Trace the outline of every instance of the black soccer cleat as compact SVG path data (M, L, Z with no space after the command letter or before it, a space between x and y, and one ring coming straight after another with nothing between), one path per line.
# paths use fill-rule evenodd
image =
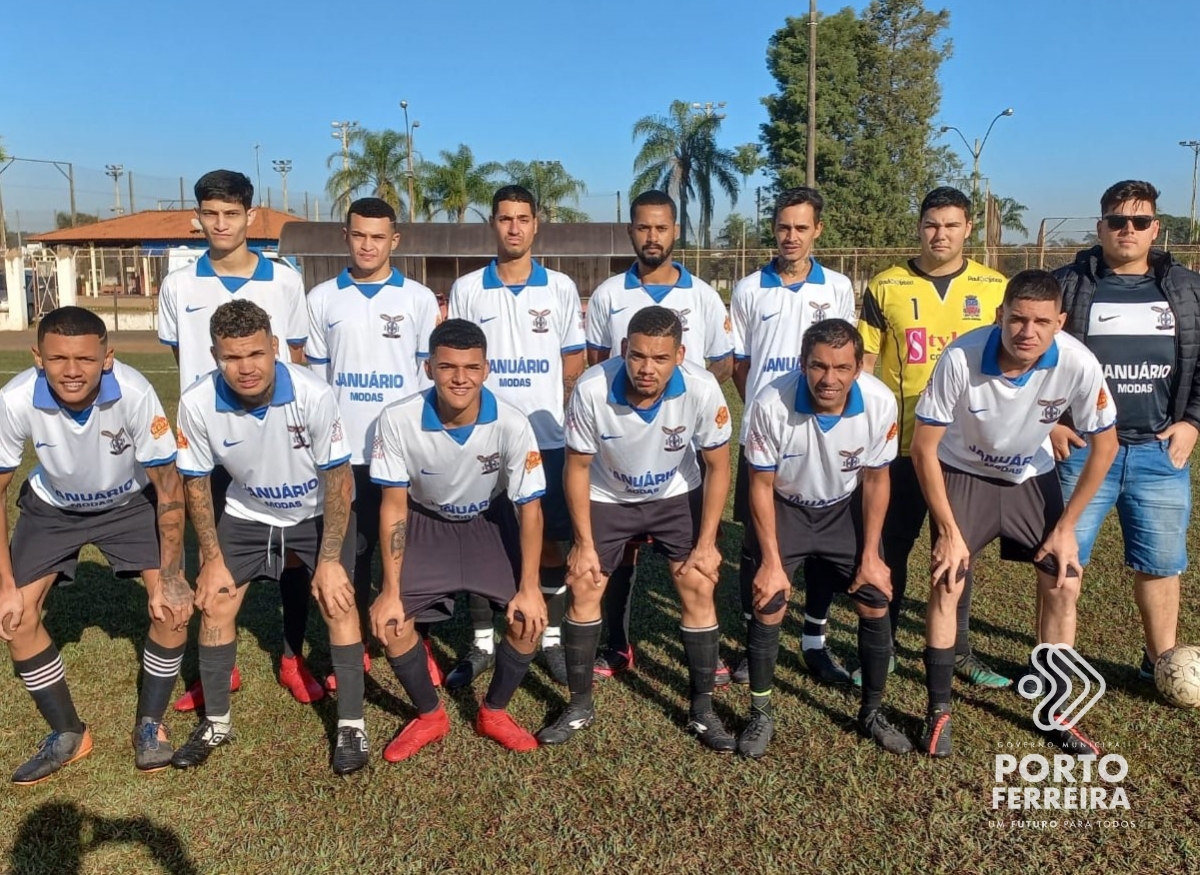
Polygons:
M562 686L566 686L568 682L567 666L564 647L560 644L555 644L541 649L541 660L548 673L554 682Z
M764 711L757 708L752 708L749 721L742 731L737 740L737 752L741 755L755 760L764 756L774 733L774 724L771 715Z
M542 728L536 735L537 741L543 745L553 745L565 743L571 739L575 733L591 725L595 718L595 710L591 704L583 705L568 703L566 707L553 722Z
M331 760L332 771L338 775L346 775L361 769L368 764L369 756L369 746L367 736L363 730L352 726L343 726L338 728Z
M938 707L929 709L924 723L921 737L918 743L920 750L931 757L940 758L950 757L952 751L951 736L951 713L948 707Z
M171 763L174 767L184 769L200 766L206 762L213 750L235 740L236 736L231 726L219 726L209 719L205 719L195 729L185 744L178 748L171 759Z
M889 723L878 708L860 716L857 722L860 733L873 741L881 748L890 753L902 755L913 752L913 745L907 736Z
M1052 719L1058 726L1044 733L1048 740L1060 748L1065 753L1075 756L1101 756L1101 750L1098 744L1088 737L1075 725L1065 722L1058 714Z
M814 648L803 650L803 660L811 676L822 683L842 685L851 683L851 675L844 667L833 658L827 648Z
M495 658L494 653L487 652L473 645L456 666L445 678L443 686L448 692L469 686L473 681L485 671L493 666Z
M687 726L688 731L692 732L705 747L719 753L731 753L737 748L737 742L734 736L726 730L717 714L712 709L703 712L690 714Z
M80 732L52 732L40 742L37 752L14 772L11 779L12 783L23 786L30 786L46 780L65 766L89 755L92 751L93 744L90 732L86 727Z

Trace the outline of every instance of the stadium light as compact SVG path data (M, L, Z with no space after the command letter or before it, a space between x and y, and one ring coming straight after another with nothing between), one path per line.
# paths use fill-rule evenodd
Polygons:
M413 142L415 129L420 125L419 120L415 120L410 125L409 121L407 100L400 100L400 106L404 114L407 150L408 209L408 222L411 224L415 222L415 209L414 198L415 176L413 160Z
M1194 153L1191 200L1189 226L1189 243L1197 243L1196 230L1196 208L1197 186L1197 170L1200 165L1200 140L1179 141L1179 145L1192 149Z
M1014 113L1014 109L1010 107L1004 109L994 117L988 127L982 140L976 138L973 148L961 130L954 126L944 125L939 128L942 135L952 130L959 135L973 158L972 189L972 201L974 208L978 210L978 186L980 178L980 157L995 123L1002 117L1011 117Z

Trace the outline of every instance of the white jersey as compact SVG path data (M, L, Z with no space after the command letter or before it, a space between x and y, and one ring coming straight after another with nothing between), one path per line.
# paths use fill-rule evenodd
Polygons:
M567 446L573 451L594 456L590 468L590 496L593 501L608 503L639 503L682 495L702 485L696 447L704 451L719 448L731 439L730 414L719 384L709 372L686 362L675 369L657 405L644 409L633 408L627 398L628 380L623 358L613 358L588 369L579 380L569 403L567 421Z
M382 408L428 386L422 362L428 355L428 340L439 319L439 310L434 293L396 270L382 283L356 284L347 268L335 278L316 286L308 295L309 328L305 354L319 374L323 365L341 411L345 436L350 447L352 465L369 464L376 420Z
M124 505L149 483L144 469L175 461L175 438L154 387L136 370L115 360L111 371L102 374L99 393L93 405L80 413L64 408L54 396L44 375L34 367L15 376L0 392L0 470L11 471L19 467L26 441L32 441L38 462L27 479L36 496L54 507L81 512L97 512Z
M528 419L516 408L500 400L486 388L482 390L479 414L473 425L446 429L438 415L434 388L390 405L381 413L371 466L371 479L385 487L406 487L411 501L441 517L461 521L470 519L487 510L496 496L506 492L511 501L519 506L545 494L545 476L539 449Z
M287 266L261 256L251 278L217 276L207 253L193 263L171 272L163 279L159 294L158 335L161 342L178 349L181 393L216 366L211 350L210 320L217 307L231 300L244 299L252 301L268 313L273 334L279 339L279 358L287 360L289 344L298 345L305 343L308 332L308 321L302 277L298 272Z
M487 339L490 373L485 386L529 417L540 449L555 449L564 446L563 426L564 404L562 356L584 350L583 315L575 283L564 274L545 268L535 260L525 286L510 287L501 282L494 259L487 267L458 278L449 293L448 317L471 320L482 328Z
M226 494L226 512L235 517L279 527L289 527L323 513L324 489L320 472L348 462L350 455L336 402L329 386L305 367L276 362L274 394L267 405L247 411L218 371L192 385L180 398L178 418L178 467L185 476L197 477L209 475L217 464L223 466L232 478Z
M733 349L729 315L719 295L709 284L693 276L679 263L674 264L680 275L674 286L643 286L636 263L625 273L610 277L598 286L589 300L587 315L587 343L589 347L619 357L622 340L627 338L629 322L635 313L648 306L659 305L675 311L682 324L686 360L702 368L729 355Z
M947 465L974 474L1020 483L1056 468L1048 435L1065 411L1071 410L1075 430L1092 434L1114 426L1117 416L1099 362L1088 348L1068 334L1058 332L1051 346L1032 369L1014 380L1001 375L998 357L1001 346L1001 327L991 326L974 330L951 343L938 362L915 410L918 421L947 427L938 449L939 459Z
M775 471L774 490L787 503L805 507L825 507L846 500L858 486L862 469L886 467L897 455L898 407L894 395L880 380L863 372L852 386L841 415L821 414L814 410L806 376L797 369L768 383L756 396L745 418L750 422L745 448L746 464L759 471Z
M747 402L753 401L761 389L781 374L800 368L800 339L810 326L827 318L839 318L854 324L856 319L854 291L849 277L823 267L813 258L806 281L785 285L772 262L739 281L733 291L731 303L733 346L735 360L750 362L745 395ZM750 418L743 417L740 440L745 443Z

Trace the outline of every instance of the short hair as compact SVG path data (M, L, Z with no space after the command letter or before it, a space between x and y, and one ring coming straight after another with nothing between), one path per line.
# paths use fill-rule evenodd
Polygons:
M922 218L930 210L951 207L958 207L962 209L968 221L972 221L972 200L965 194L956 188L949 186L940 186L927 193L920 205L919 217Z
M1161 193L1149 182L1137 180L1123 180L1109 187L1101 197L1100 203L1102 215L1106 215L1123 203L1131 201L1143 201L1150 204L1152 211L1156 211L1157 199Z
M1062 292L1059 282L1051 272L1038 269L1029 269L1017 273L1008 281L1003 298L1003 305L1009 306L1017 301L1046 301L1061 302Z
M487 338L482 328L474 322L458 318L452 318L444 321L434 328L429 338L429 352L432 357L440 346L460 350L481 349L486 357L487 349Z
M528 204L533 215L537 216L537 206L535 197L528 189L523 186L511 183L500 188L494 193L492 200L492 216L495 216L500 204L508 201Z
M270 317L264 309L248 299L235 299L218 306L210 320L210 335L214 343L217 339L250 337L260 331L265 331L268 337L272 336Z
M775 201L772 220L773 225L777 223L781 212L789 207L809 204L812 208L815 222L820 222L824 204L823 196L813 187L805 186L798 186L783 191Z
M46 335L75 336L93 335L98 337L102 343L107 343L107 330L104 322L99 315L86 308L75 306L62 306L45 314L38 325L37 340L40 345Z
M827 318L812 324L803 334L801 346L801 362L807 365L808 358L816 345L823 344L839 349L848 343L853 343L856 362L862 364L864 356L864 346L862 336L850 322L839 318Z
M630 222L635 221L636 214L639 207L646 206L666 206L670 208L672 219L677 221L678 211L675 201L667 193L653 189L643 192L633 199L630 205Z
M681 320L675 311L661 306L650 306L637 311L628 323L627 336L631 338L634 333L652 337L671 337L677 347L682 343L682 335L683 331Z
M350 204L346 216L346 227L350 226L350 217L355 214L367 218L385 218L395 224L397 217L395 209L383 199L375 197L365 197L356 200Z
M208 200L213 200L240 204L248 211L254 204L254 187L249 177L239 172L227 170L216 170L205 174L195 183L194 190L197 206Z

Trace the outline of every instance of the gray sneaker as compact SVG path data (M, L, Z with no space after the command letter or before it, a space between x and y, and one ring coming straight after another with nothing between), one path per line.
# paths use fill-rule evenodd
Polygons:
M751 712L750 720L739 736L737 742L737 752L743 756L750 758L757 759L765 755L768 746L773 737L774 728L772 717L764 711L754 708Z
M913 745L909 738L889 723L880 710L875 709L860 717L858 721L858 727L861 734L872 740L880 747L886 751L896 754L907 754L913 751Z
M142 717L133 732L133 744L135 755L135 764L137 769L144 772L155 772L170 767L174 749L169 740L169 733L164 723L156 721L148 717Z
M24 786L34 785L47 779L66 765L74 762L90 754L92 750L92 739L86 725L82 732L51 732L39 745L37 752L14 772L11 779L12 783Z

